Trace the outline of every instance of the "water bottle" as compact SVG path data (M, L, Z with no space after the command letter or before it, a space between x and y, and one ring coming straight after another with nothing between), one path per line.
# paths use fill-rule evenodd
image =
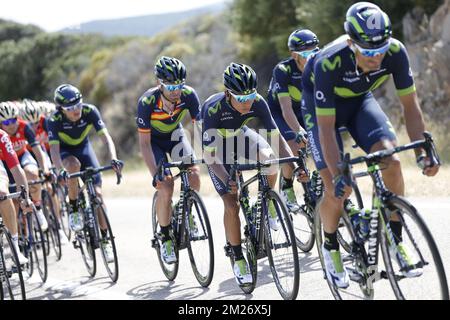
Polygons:
M371 215L372 211L369 209L365 209L367 210L362 210L360 213L359 234L361 239L365 240L368 238L370 227L370 223Z
M361 214L360 210L359 210L353 206L351 206L347 212L351 222L356 235L359 235L360 223L361 218Z

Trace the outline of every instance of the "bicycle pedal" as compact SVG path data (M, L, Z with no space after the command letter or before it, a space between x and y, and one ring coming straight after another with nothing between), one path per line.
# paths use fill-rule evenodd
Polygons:
M160 247L159 246L158 239L154 238L155 239L151 239L151 247L156 249Z
M348 272L349 276L350 279L355 282L359 282L363 281L364 277L356 270L352 268L346 268Z
M81 247L77 244L79 243L75 240L73 241L72 242L74 249L78 249Z

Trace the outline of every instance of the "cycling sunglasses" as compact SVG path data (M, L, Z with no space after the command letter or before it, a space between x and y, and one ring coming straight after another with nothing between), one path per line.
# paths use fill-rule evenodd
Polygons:
M361 54L366 57L376 57L376 56L385 54L389 49L390 45L390 41L388 41L385 45L379 48L373 49L368 49L360 47L357 43L354 42L355 47L356 47Z
M299 51L295 51L296 55L297 53L301 58L306 59L312 54L318 52L320 49L317 47L311 50Z
M72 106L67 107L61 106L63 110L68 111L73 111L81 109L83 104L84 103L80 102Z
M179 84L167 84L160 80L160 82L165 89L170 92L176 91L178 90L182 90L184 88L185 84L185 82L183 82Z
M2 121L2 124L6 126L17 123L17 118L12 118Z
M255 91L249 94L245 95L241 95L233 94L230 90L230 94L240 103L244 103L255 99L257 95L257 91L255 89Z

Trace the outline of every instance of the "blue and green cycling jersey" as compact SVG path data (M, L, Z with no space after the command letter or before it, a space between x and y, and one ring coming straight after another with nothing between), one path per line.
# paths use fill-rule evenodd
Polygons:
M357 66L354 53L347 43L348 36L342 36L322 49L320 52L310 58L307 63L303 75L303 88L314 94L316 111L317 116L324 115L336 115L337 100L342 101L346 99L362 96L376 89L392 75L399 96L403 96L416 91L415 86L407 52L403 44L399 41L395 39L391 39L390 47L383 60L379 69L368 73L363 73Z
M195 120L199 112L200 102L197 94L194 89L188 86L184 86L180 99L177 103L172 113L167 113L163 108L163 103L161 95L161 92L158 87L151 88L139 99L136 123L137 123L138 131L144 133L151 133L152 137L156 137L170 140L172 133L177 129L182 128L181 122L189 111L192 120Z
M63 147L72 148L81 146L87 144L89 140L88 135L92 128L95 128L98 134L103 134L106 130L105 125L97 108L93 105L87 104L83 104L82 108L81 117L78 121L74 122L70 121L63 113L61 110L56 111L50 118L48 122L48 130L49 144L59 144Z
M272 115L283 115L279 101L279 97L290 97L292 102L292 107L296 115L301 118L301 112L300 110L303 86L302 85L302 73L298 68L294 58L289 58L277 64L273 71L268 93L267 102L270 108Z
M203 145L205 151L216 151L210 146L214 141L212 137L230 138L240 135L248 123L253 119L259 119L262 128L267 130L268 135L280 133L273 119L266 101L258 94L251 107L250 111L246 114L242 114L232 107L228 101L226 95L222 92L209 97L202 106L200 115L199 116L202 120Z

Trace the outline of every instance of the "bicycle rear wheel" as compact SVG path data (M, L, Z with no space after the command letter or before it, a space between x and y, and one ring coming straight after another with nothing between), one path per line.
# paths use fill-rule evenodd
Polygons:
M342 225L337 232L339 238L339 233L344 233L348 235L345 241L349 244L348 254L341 252L344 268L346 268L350 276L350 280L357 282L359 286L357 287L351 284L347 289L338 288L334 282L330 281L326 275L326 269L322 251L324 235L321 218L318 211L315 218L315 232L317 249L323 272L323 276L326 281L333 296L336 300L373 299L374 293L373 287L368 275L364 260L364 254L362 251L360 256L353 252L353 247L358 245L354 243L355 239L355 235L351 226L351 223L346 216L341 218ZM351 270L355 271L355 276L352 276ZM360 247L360 250L365 250L364 247ZM359 279L354 279L356 275Z
M152 220L153 234L155 237L154 246L157 252L158 259L162 270L164 274L169 281L173 281L176 277L178 272L179 264L179 256L178 247L176 241L172 239L174 241L175 253L178 260L174 263L170 264L166 264L161 258L161 245L160 241L157 236L160 231L160 227L157 221L156 206L156 201L158 193L159 192L155 192L152 203Z
M449 300L448 286L444 268L440 254L432 235L418 211L405 198L398 196L394 196L386 203L387 210L394 213L400 221L402 226L402 247L406 247L407 253L418 275L422 269L422 274L415 277L406 277L404 273L405 268L401 268L395 257L399 252L396 246L390 246L393 240L387 232L386 224L382 223L384 227L381 233L381 246L383 257L386 267L389 280L397 299L438 299Z
M1 266L0 273L0 300L26 300L26 296L24 280L22 274L22 269L17 258L17 254L9 233L3 226L0 231L0 262Z
M37 267L38 272L42 281L42 282L46 282L48 275L48 270L46 248L47 246L44 234L39 223L37 219L36 211L33 209L33 213L27 215L28 230L32 235L32 240L31 244L32 248L32 254Z
M214 271L214 253L213 238L209 220L206 208L201 198L197 192L192 190L187 194L187 207L185 227L185 232L187 233L188 243L188 252L193 272L197 280L202 287L208 287L212 280Z
M284 203L276 191L270 190L266 194L266 204L264 208L267 210L263 215L265 220L264 226L265 236L265 244L272 274L277 288L284 300L293 300L297 297L299 286L299 279L300 275L299 266L298 254L295 237L289 213ZM279 224L278 230L271 229L267 220L269 215L269 203L273 204L277 213Z
M110 223L105 210L104 205L97 206L97 212L98 216L103 216L107 226L107 232L106 237L103 237L101 233L99 228L100 239L100 243L107 241L111 245L113 256L113 261L107 261L107 255L103 246L100 244L100 250L102 254L103 261L109 276L114 283L118 280L119 273L119 269L117 253L114 237Z

